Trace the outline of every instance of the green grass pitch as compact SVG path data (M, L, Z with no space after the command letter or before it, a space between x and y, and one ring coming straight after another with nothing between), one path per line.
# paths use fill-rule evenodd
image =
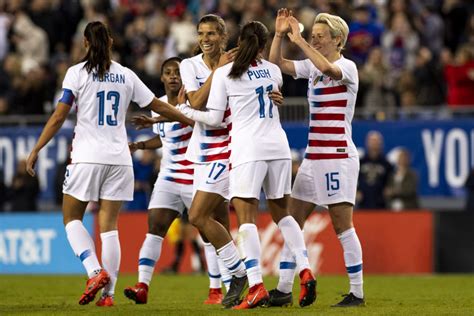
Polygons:
M322 276L318 278L318 297L315 305L302 309L297 304L298 290L295 283L294 306L287 308L262 308L246 311L225 310L218 306L206 306L202 304L207 294L208 279L204 276L191 276L185 275L175 276L155 275L147 305L135 305L123 296L124 286L133 285L136 281L136 275L120 275L114 299L116 306L108 308L99 308L93 303L83 307L77 303L85 284L85 277L77 276L46 276L0 275L0 315L126 315L235 315L239 314L250 315L397 315L474 315L474 275L437 275L415 276L365 276L365 292L367 305L363 307L344 309L331 308L330 305L339 301L349 285L346 276ZM266 289L270 290L276 285L277 279L273 277L265 278Z

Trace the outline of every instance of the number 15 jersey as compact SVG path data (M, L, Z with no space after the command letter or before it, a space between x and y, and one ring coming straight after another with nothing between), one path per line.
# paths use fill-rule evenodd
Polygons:
M88 73L84 67L85 61L69 68L63 82L64 95L73 96L77 109L77 121L73 135L71 159L71 163L89 163L132 166L132 162L125 125L127 109L131 101L135 102L141 107L145 107L152 102L154 95L138 77L133 71L113 61L109 70L101 80L95 70Z
M268 94L272 91L277 91L282 84L282 75L278 66L265 60L253 62L240 78L231 80L228 76L233 63L228 64L215 70L207 106L207 108L225 111L227 102L232 113L231 118L232 125L230 147L231 152L230 161L233 167L253 161L284 159L291 159L288 141L280 122L278 107L274 105Z

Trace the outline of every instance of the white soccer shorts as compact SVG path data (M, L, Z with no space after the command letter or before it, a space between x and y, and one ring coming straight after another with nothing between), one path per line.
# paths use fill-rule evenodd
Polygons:
M313 160L304 159L298 170L293 187L291 196L296 199L308 202L325 207L328 205L345 202L355 204L357 185L359 170L359 158L356 156L343 159Z
M132 166L95 164L91 163L76 163L67 166L65 178L63 185L63 193L70 195L81 201L99 201L99 199L115 201L132 201L134 189L134 176Z
M189 209L190 208L193 196L193 185L185 184L178 183L159 178L156 180L153 191L151 195L150 201L148 209L170 209L182 214L185 208Z
M279 199L286 195L291 193L291 159L282 159L281 160L253 161L239 165L230 171L230 188L231 198L237 197L244 198L252 198L259 199L262 187L267 199Z
M219 194L227 200L229 197L229 163L227 159L223 161L218 161L205 164L194 164L194 185L193 187L194 195L198 190L201 191Z

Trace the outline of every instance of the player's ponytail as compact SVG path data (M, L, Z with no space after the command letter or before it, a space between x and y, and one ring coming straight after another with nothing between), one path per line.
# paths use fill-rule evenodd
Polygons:
M258 21L253 21L244 25L239 38L239 48L229 74L229 78L234 79L240 78L243 73L247 71L250 65L257 57L260 51L264 49L268 38L268 30L265 25Z
M81 60L86 62L85 67L88 73L94 70L96 71L100 79L103 79L105 73L109 70L111 63L111 53L112 39L110 36L108 28L101 22L96 21L88 23L84 31L84 36L89 44L86 56Z

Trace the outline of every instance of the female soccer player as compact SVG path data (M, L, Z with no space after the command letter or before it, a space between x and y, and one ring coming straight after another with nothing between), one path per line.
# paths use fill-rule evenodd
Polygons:
M192 131L192 127L178 122L161 122L153 125L153 132L158 135L146 141L130 143L131 151L140 150L163 148L163 154L160 167L160 172L154 186L149 205L148 221L149 229L139 253L139 269L138 283L133 287L127 287L124 291L125 296L139 304L147 304L148 289L152 278L155 265L160 258L163 240L172 223L180 214L182 215L185 208L189 209L192 202L194 166L184 158ZM175 106L178 102L178 94L182 85L179 69L181 58L174 57L164 61L161 68L161 80L164 84L166 94L160 100ZM184 90L182 96L180 103L184 102ZM157 117L156 113L151 112L152 116ZM191 125L195 123L189 119Z
M187 122L190 121L172 106L155 98L153 94L131 70L111 60L112 39L106 26L100 22L91 22L86 27L84 33L84 43L87 53L82 62L69 68L63 82L63 95L27 160L27 170L30 175L35 176L34 166L40 150L52 139L64 122L74 102L77 106L77 121L72 144L71 163L67 168L63 189L63 217L68 240L74 252L81 260L89 277L86 288L79 301L81 305L87 304L93 300L100 289L104 288L103 295L96 304L100 306L111 306L120 262L120 247L117 228L118 215L123 201L133 200L133 186L134 180L131 157L126 135L125 120L127 109L132 100L142 107L149 106L152 110L175 120ZM98 261L93 240L83 225L82 220L88 201L98 201L100 208L98 218L102 243L102 256L103 270Z
M254 21L246 24L243 28L239 40L239 48L234 62L220 68L215 71L206 112L193 111L184 107L184 112L196 121L200 121L216 126L222 121L228 105L232 114L231 148L230 162L232 166L230 173L230 193L240 224L239 233L242 237L245 260L250 289L246 298L234 309L246 309L267 304L269 295L263 285L260 263L261 252L259 238L255 223L258 211L258 199L262 188L264 189L273 220L277 223L286 242L290 244L300 272L302 289L300 299L300 306L312 305L316 297L315 288L316 283L309 268L309 264L301 230L293 217L288 215L287 202L289 198L291 181L291 157L288 141L280 123L278 108L274 106L268 95L270 91L277 90L282 84L281 70L275 65L261 58L268 36L268 31L262 23Z
M228 230L228 185L229 131L228 118L231 112L226 112L226 116L219 128L196 122L186 155L186 159L195 163L194 186L195 193L189 213L190 223L197 227L205 239L205 252L210 280L210 288L207 303L222 303L227 307L239 297L245 289L246 281L244 264L242 263ZM233 52L225 53L227 38L225 23L219 16L210 14L202 17L197 26L199 49L203 52L191 58L183 60L180 66L181 77L191 106L196 109L205 109L214 73L217 68L231 61L233 57ZM216 256L216 248L223 263L234 277L226 298L222 302L221 282L221 275L226 269L219 269ZM231 276L222 277L223 283L231 283Z
M308 78L308 98L311 116L310 121L309 140L305 157L297 173L290 203L290 212L298 222L301 228L316 205L322 205L328 207L333 226L343 248L345 263L350 281L350 293L340 302L334 306L342 307L364 305L362 270L362 253L361 246L352 222L353 207L355 200L359 167L359 160L356 148L351 138L351 126L358 87L358 76L356 64L342 56L341 52L347 40L349 30L345 21L340 17L324 13L318 14L313 25L311 45L302 38L299 29L299 23L287 9L279 9L275 26L276 31L271 47L270 60L279 65L283 72L298 78ZM271 303L282 306L291 296L294 272L291 268L294 262L289 246L285 244L281 257L281 266L280 280L277 289L272 292ZM297 45L308 58L301 61L286 60L281 53L281 41L287 31L290 40Z

